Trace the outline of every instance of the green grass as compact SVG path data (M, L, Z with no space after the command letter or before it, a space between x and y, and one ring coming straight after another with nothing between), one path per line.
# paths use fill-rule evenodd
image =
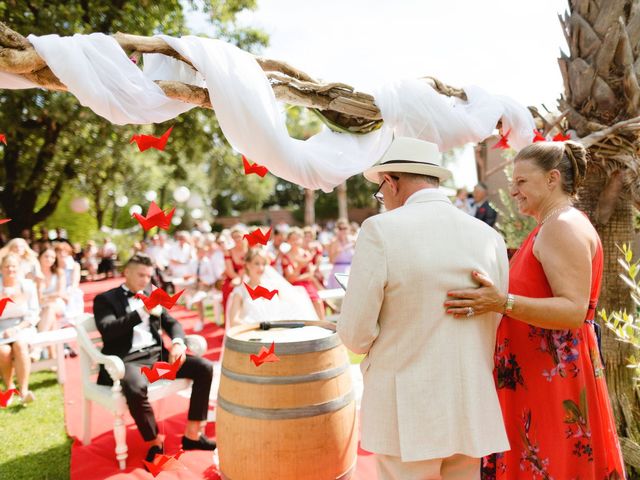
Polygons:
M64 405L62 388L58 383L54 372L44 371L32 374L30 380L30 388L36 394L36 401L26 406L22 406L19 401L19 397L15 397L12 406L0 409L0 480L67 480L70 475L70 458L72 441L66 434L64 423Z

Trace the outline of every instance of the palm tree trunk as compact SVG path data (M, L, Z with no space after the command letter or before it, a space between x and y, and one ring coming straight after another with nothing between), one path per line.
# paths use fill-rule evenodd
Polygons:
M597 214L598 206L610 177L606 172L591 163L585 181L580 191L580 196L576 206L587 213L597 229L603 244L604 258L604 269L601 293L599 299L598 310L604 309L609 312L613 310L622 310L633 311L633 303L629 294L629 289L619 276L620 268L617 260L621 254L617 247L625 243L630 243L634 236L633 225L633 209L631 200L628 195L622 195L618 200L611 216L605 224L599 223ZM602 325L602 353L606 368L606 376L610 399L616 417L618 433L620 437L626 465L640 470L640 434L638 427L640 420L640 399L632 377L632 371L627 367L632 351L631 346L618 341L613 332ZM629 473L630 478L637 478Z

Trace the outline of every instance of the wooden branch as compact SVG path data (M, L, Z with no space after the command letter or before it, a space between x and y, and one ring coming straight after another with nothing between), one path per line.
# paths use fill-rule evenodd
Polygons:
M356 133L365 133L379 127L382 122L382 116L373 96L365 93L355 91L354 87L341 83L323 83L317 81L307 74L282 61L256 57L258 63L265 72L278 99L287 103L314 109L327 118L328 122L340 129ZM26 38L0 22L0 71L17 74L46 89L57 91L66 91L67 87L56 77ZM147 37L119 32L112 36L127 54L160 53L185 63L195 70L194 66L159 37ZM205 108L212 108L208 90L179 82L159 81L156 82L168 97ZM424 77L426 81L441 94L458 97L466 101L466 93L461 89L449 86L432 77Z
M30 47L30 44L27 39L20 34L10 29L7 25L0 21L0 45L6 47L18 49L25 49Z
M636 117L619 122L610 127L599 130L579 140L586 148L588 148L604 139L610 135L621 129L634 129L632 130L640 129L640 116Z
M281 61L256 57L257 62L266 73L278 99L293 104L315 109L322 113L331 114L332 120L340 122L340 128L357 133L364 133L379 127L382 122L380 110L375 104L373 96L355 91L351 86L341 83L320 83L305 73ZM11 73L18 74L44 88L56 91L66 91L67 87L58 79L26 39L0 22L0 52L0 70ZM160 38L139 36L119 32L112 36L126 53L160 53L182 61L194 69L194 66ZM209 94L206 89L178 82L160 81L156 82L168 97L172 98L205 108L212 108ZM459 90L436 82L452 92Z

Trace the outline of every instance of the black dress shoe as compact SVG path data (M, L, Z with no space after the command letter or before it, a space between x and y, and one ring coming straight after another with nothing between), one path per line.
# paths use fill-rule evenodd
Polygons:
M163 453L163 449L162 447L157 445L153 445L148 451L145 459L147 462L152 463L156 455L162 454ZM145 467L146 469L146 464Z
M199 440L192 440L183 435L182 440L182 446L183 450L205 450L212 451L216 449L216 442L213 441L207 438L204 434L200 434Z

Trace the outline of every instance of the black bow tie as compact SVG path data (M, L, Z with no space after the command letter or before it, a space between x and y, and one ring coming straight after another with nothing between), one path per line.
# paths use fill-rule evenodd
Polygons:
M131 291L123 286L122 289L124 293L127 298L130 298L135 296L135 293Z

